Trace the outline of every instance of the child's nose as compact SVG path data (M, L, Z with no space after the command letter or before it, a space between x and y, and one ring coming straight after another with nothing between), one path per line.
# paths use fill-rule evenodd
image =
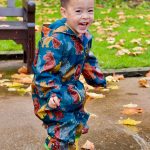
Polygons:
M89 14L86 12L85 11L82 15L83 20L84 19L88 19L89 18Z

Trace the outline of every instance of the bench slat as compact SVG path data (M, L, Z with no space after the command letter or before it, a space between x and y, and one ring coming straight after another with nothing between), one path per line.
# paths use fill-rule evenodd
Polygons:
M15 7L15 0L7 0L8 7Z
M6 16L19 17L23 17L23 9L21 8L4 8L0 7L0 16Z
M27 23L18 21L0 21L0 31L3 30L27 30L28 28L27 27Z

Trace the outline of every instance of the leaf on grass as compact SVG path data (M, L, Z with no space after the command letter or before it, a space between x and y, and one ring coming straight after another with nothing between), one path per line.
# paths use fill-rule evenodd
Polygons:
M95 38L95 41L102 42L104 40L101 38L97 38L99 37Z
M133 27L130 27L128 30L128 32L135 32L137 30Z
M146 42L145 40L146 44L150 45L150 40L146 40Z
M18 73L21 74L27 74L28 72L27 67L26 66L22 66L22 67L18 69Z
M149 88L150 86L147 79L145 78L141 78L141 80L140 78L138 82L141 87Z
M88 140L87 140L85 144L80 148L83 150L94 150L95 148L94 144Z
M116 49L120 50L123 49L122 46L118 45L120 44L117 44L109 46L106 48L111 49Z
M108 37L106 40L107 42L111 44L115 43L115 38L111 37Z
M143 111L143 109L141 108L125 108L120 112L123 114L128 115L132 115L136 114L144 112Z
M133 56L137 56L138 55L143 54L143 52L138 51L136 52L131 52L127 55Z
M129 104L123 105L123 107L130 108L135 108L139 105L131 103L130 103Z
M119 120L118 122L119 124L128 125L134 126L140 124L141 122L142 121L138 121L128 118L129 119Z
M133 50L136 51L145 51L146 49L147 48L139 47L134 47Z
M135 44L142 45L141 40L141 38L137 38L139 39L132 39L130 42Z
M117 50L116 56L121 56L126 54L130 54L130 51L127 49L124 48L120 49L118 52Z

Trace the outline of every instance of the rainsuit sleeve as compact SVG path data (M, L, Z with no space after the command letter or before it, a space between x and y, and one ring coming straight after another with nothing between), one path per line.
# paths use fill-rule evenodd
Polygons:
M38 48L33 64L33 69L34 77L32 87L32 94L35 110L36 111L35 114L42 119L46 117L42 116L45 113L40 113L43 111L50 110L53 109L49 107L48 104L49 101L52 96L56 96L59 98L61 97L60 93L61 85L61 78L59 72L61 66L61 62L63 49L63 44L62 40L58 39L57 37L49 36L47 37L43 37L39 43ZM37 104L38 102L38 106L35 106Z
M104 77L102 72L101 71L99 67L98 62L96 58L93 54L94 53L90 52L89 53L86 59L82 74L83 74L84 77L87 83L92 86L96 87L101 86L106 87L106 81Z

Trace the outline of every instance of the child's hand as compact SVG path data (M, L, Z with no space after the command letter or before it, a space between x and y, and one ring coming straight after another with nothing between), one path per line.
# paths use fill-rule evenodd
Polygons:
M48 103L49 107L54 108L58 108L56 107L60 106L60 99L56 96L52 96L54 97L51 97Z

